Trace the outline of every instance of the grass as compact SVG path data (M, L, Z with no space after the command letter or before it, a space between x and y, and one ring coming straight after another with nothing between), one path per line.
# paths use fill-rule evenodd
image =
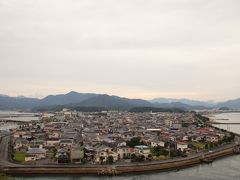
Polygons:
M153 156L153 160L165 160L170 159L166 156L160 155L162 156L156 157L158 156Z
M204 143L196 142L192 142L192 143L196 148L201 150L205 149L205 144Z
M25 158L26 154L25 152L15 152L14 155L13 159L16 161L21 162L25 162Z

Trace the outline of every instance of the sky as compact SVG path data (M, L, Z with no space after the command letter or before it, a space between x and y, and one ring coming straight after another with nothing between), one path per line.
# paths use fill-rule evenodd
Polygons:
M157 97L180 98L221 101L240 97L240 32L240 0L234 0L91 0L0 0L0 94L15 96L21 95L33 97L43 97L49 94L66 93L70 91L104 93L134 98L151 99Z

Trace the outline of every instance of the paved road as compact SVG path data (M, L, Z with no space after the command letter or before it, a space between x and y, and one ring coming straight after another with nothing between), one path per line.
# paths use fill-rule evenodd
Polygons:
M0 163L3 164L1 163L5 161L7 156L8 151L7 147L8 149L8 145L9 137L8 136L4 136L3 138L2 136L2 140L0 146Z
M9 135L5 135L5 137L4 135L0 144L0 166L5 167L22 167L25 165L17 164L13 163L8 160L8 145L10 141L10 137Z
M14 166L15 164L9 162L8 159L8 144L10 140L10 137L8 136L4 136L2 139L1 143L0 144L0 165L5 166Z

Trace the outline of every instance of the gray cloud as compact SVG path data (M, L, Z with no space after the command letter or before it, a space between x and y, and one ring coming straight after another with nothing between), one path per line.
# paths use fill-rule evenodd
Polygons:
M218 100L239 97L240 85L237 84L240 74L239 70L240 64L239 58L240 38L240 14L238 8L240 4L239 0L152 0L148 1L138 0L125 0L121 1L111 0L49 0L39 0L35 1L27 0L0 0L0 79L1 83L0 92L15 95L20 94L29 95L65 92L71 90L108 93L134 97L150 98L156 96L186 97L197 99L214 99Z

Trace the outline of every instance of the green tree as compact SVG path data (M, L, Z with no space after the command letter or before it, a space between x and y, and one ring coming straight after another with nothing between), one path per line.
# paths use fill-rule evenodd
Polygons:
M207 144L205 144L205 149L208 149L209 147L209 145Z
M107 161L107 163L112 164L113 162L113 156L109 155L111 156L108 156Z
M103 164L103 160L106 159L102 156L100 156L100 163Z
M137 157L135 154L131 154L131 161L134 162L136 161Z
M156 146L152 148L151 151L152 155L155 156L159 157L161 155L167 156L168 155L168 151L164 148L159 146Z
M148 156L148 160L152 161L150 160L152 160L152 155L150 153Z
M145 158L144 155L140 155L140 157L139 155L137 160L140 162L144 161Z
M141 142L141 138L139 137L134 137L129 141L127 141L127 146L132 147L132 148L138 145L142 145L144 143Z

